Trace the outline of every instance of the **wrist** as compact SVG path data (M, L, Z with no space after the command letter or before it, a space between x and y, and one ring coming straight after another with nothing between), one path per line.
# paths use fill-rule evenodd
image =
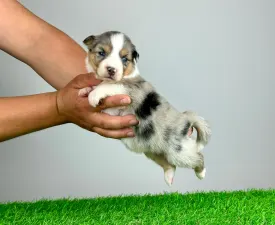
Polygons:
M62 109L60 109L64 106L62 106L62 102L60 100L59 102L58 94L59 96L59 91L56 91L52 93L53 103L54 101L55 115L57 123L62 124L67 123L69 122L66 116L62 113Z

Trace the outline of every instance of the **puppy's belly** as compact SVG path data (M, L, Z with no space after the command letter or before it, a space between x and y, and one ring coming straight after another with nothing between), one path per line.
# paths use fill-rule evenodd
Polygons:
M139 140L138 139L137 137L132 137L130 138L125 138L121 139L121 140L126 147L131 151L137 153L141 153L139 154L146 152L148 152L149 148L149 147L146 143Z
M127 149L133 152L141 154L142 153L150 151L150 146L149 142L146 142L137 138L138 137L128 137L130 138L125 138L121 139L122 143L127 147ZM113 116L123 116L131 114L134 114L133 110L131 108L125 107L115 107L117 108L112 108L104 109L103 112Z
M112 116L119 116L121 113L123 109L124 111L124 107L118 107L114 108L108 108L101 111Z
M123 116L131 114L133 114L133 112L128 108L124 106L120 106L122 107L108 108L101 111L103 112L110 115L115 116Z
M135 137L131 137L129 138L125 138L121 139L122 142L130 151L138 153L143 153L147 151L148 151L148 146L143 143ZM104 109L103 112L113 116L122 116L132 114L134 113L128 108L128 109L125 107L115 107L117 108L112 108Z

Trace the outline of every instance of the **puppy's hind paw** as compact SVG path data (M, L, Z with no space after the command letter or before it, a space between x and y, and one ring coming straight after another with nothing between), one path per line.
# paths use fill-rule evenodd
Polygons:
M196 175L201 181L204 177L205 179L206 169L206 168L203 169L203 170L199 172L195 172Z
M165 182L166 182L168 186L172 186L174 177L175 175L175 168L168 168L170 169L166 169L164 172L164 174Z

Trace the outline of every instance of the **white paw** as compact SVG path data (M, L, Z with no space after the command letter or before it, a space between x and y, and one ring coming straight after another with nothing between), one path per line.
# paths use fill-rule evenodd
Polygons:
M93 89L90 87L86 87L81 89L80 89L78 94L80 97L84 97L88 96L88 95Z
M206 168L205 168L200 172L196 172L196 176L201 180L205 177L206 172Z
M166 182L168 186L171 186L172 185L175 174L175 168L170 168L164 171L164 177Z
M97 93L98 92L94 90L94 91L89 94L88 98L89 104L93 107L99 106L98 105L101 99L105 98L104 97L100 97Z

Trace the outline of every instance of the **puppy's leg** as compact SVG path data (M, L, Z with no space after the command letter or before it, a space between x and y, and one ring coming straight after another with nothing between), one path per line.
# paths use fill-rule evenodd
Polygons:
M170 186L172 185L175 173L176 167L168 163L168 162L164 156L165 155L158 155L153 153L147 152L148 153L144 153L147 157L163 168L164 172L164 176L166 183Z
M91 106L95 107L99 104L100 100L101 100L109 96L118 95L127 94L127 91L125 87L121 84L115 84L105 83L101 83L100 85L96 87L93 91L89 93L88 100Z
M203 157L202 153L197 153L199 158L199 161L198 159L197 164L194 169L196 175L199 179L203 179L205 176L206 170L204 164L204 155Z
M197 151L197 147L195 141L191 139L188 139L182 147L181 151L176 151L176 149L172 148L167 155L167 161L171 164L181 168L188 168L193 169L199 179L203 179L205 176L206 170L204 166L204 158L203 154Z

